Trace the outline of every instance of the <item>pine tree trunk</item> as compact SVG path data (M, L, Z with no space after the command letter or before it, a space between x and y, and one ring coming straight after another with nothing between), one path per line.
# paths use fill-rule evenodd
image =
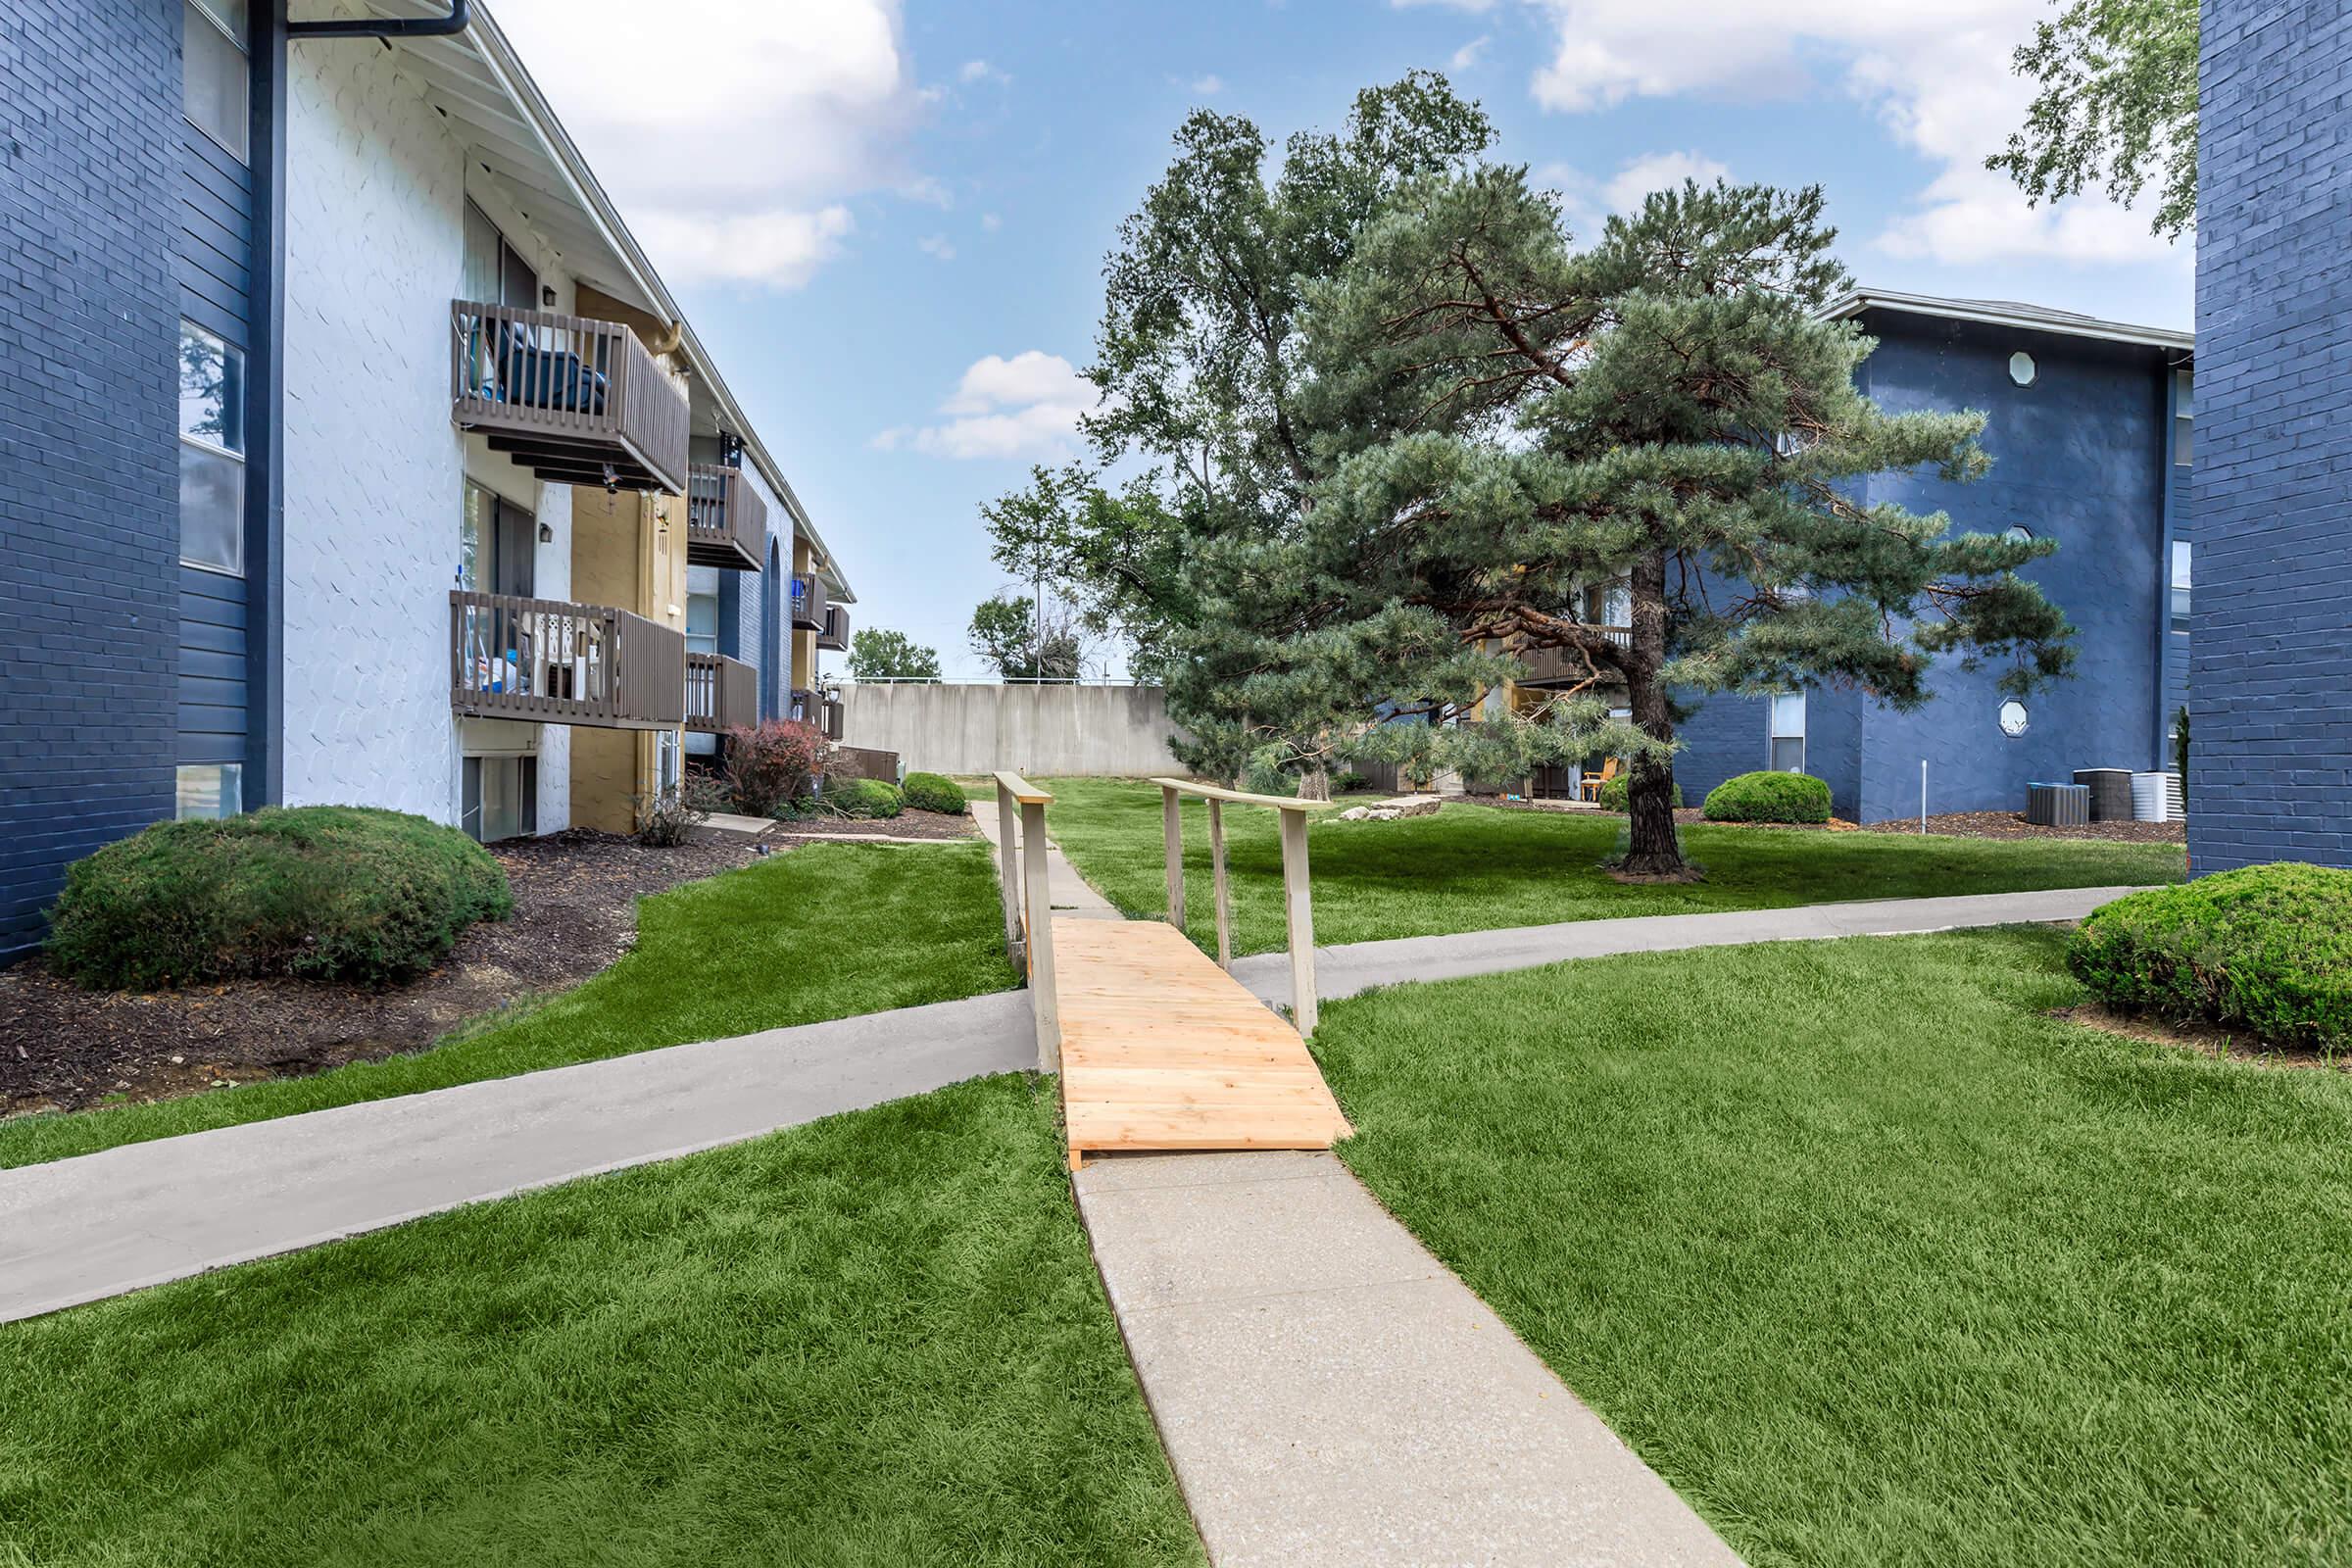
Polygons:
M1332 800L1330 772L1327 765L1318 761L1300 774L1298 799L1309 801L1326 802Z
M1667 743L1673 739L1673 726L1664 687L1657 677L1666 653L1665 607L1666 559L1662 552L1641 558L1630 571L1632 634L1627 675L1632 721L1653 739ZM1687 872L1674 823L1672 799L1674 786L1671 762L1637 755L1632 760L1628 783L1630 845L1622 869L1633 875L1671 876Z

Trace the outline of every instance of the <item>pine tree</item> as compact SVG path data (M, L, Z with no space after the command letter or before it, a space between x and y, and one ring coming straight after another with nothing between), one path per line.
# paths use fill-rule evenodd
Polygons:
M1630 755L1630 873L1683 873L1671 804L1678 692L1763 694L1824 681L1848 684L1899 709L1919 705L1936 656L2013 661L2000 684L2021 693L2069 669L2072 627L2015 568L2056 545L1951 532L1950 518L1867 500L1869 476L1930 465L1950 480L1983 474L1982 415L1884 415L1854 389L1853 372L1872 346L1853 324L1819 315L1846 279L1832 258L1818 191L1694 184L1649 197L1638 217L1612 220L1590 251L1572 249L1552 199L1530 189L1522 170L1489 168L1416 187L1361 238L1347 269L1310 290L1307 424L1336 460L1298 537L1228 567L1279 598L1327 602L1317 630L1292 638L1277 659L1306 690L1363 679L1329 628L1379 625L1393 640L1385 689L1458 714L1469 649L1557 650L1589 678L1531 723L1507 714L1430 737L1463 766L1510 771L1604 747ZM1630 602L1630 634L1592 623L1587 589L1615 584ZM1621 693L1632 724L1605 723L1606 696Z

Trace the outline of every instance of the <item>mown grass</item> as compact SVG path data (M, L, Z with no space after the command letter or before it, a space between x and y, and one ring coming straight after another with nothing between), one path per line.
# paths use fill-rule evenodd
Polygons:
M620 960L589 981L542 1003L494 1015L424 1052L344 1066L312 1077L270 1081L173 1101L0 1121L0 1168L37 1162L153 1139L681 1044L981 994L1017 983L1004 954L1000 899L985 846L894 847L825 844L809 846L640 901L638 941Z
M2352 1075L2233 1064L2062 1023L2048 1009L2082 1000L2046 929L1635 956L1367 995L1327 1008L1314 1047L1359 1133L1341 1152L1372 1189L1755 1565L2309 1564L2352 1561Z
M1428 818L1313 826L1308 839L1316 939L1328 944L1607 917L1788 906L1816 903L2180 881L2185 861L2180 847L2067 840L1995 841L1934 836L1698 826L1684 831L1686 854L1706 869L1701 883L1635 886L1617 882L1598 868L1625 832L1622 816L1500 809L1456 804ZM1131 916L1165 917L1161 795L1149 783L1093 779L1051 780L1050 830L1082 874ZM1279 844L1273 810L1234 806L1224 811L1238 953L1275 951L1284 945ZM1205 806L1186 803L1188 930L1204 948L1214 943Z
M1062 1176L1051 1081L999 1076L795 1129L732 1149L534 1194L0 1329L0 1564L88 1565L275 1564L439 1568L449 1564L1196 1564L1202 1556L1103 1298Z

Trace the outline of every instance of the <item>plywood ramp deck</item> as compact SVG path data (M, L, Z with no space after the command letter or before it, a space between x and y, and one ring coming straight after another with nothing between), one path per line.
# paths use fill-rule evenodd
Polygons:
M1084 1152L1326 1148L1351 1130L1298 1033L1174 928L1162 922L1055 918L1053 923L1061 1043L1061 1085L1073 1170Z

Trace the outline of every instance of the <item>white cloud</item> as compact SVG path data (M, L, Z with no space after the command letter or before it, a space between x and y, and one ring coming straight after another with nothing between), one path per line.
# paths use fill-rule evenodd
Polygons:
M1593 112L1633 99L1683 96L1795 98L1835 89L1874 109L1896 140L1941 169L1911 213L1899 218L1875 242L1891 254L1962 263L2020 257L2140 262L2163 255L2169 247L2146 232L2146 221L2088 195L2035 212L2015 188L1981 166L2022 121L2032 88L2009 71L2010 53L2047 13L2046 0L1782 0L1768 7L1745 0L1679 0L1670 26L1660 24L1658 0L1524 0L1553 23L1557 39L1551 58L1532 78L1532 91L1544 108L1565 113Z
M1476 66L1493 40L1490 34L1482 34L1457 49L1449 59L1449 69L1456 72L1467 72Z
M930 234L916 240L916 249L943 262L954 260L956 254L956 247L945 234Z
M1629 213L1638 212L1646 196L1659 190L1678 189L1689 179L1707 186L1730 174L1729 166L1693 151L1667 151L1641 156L1626 163L1602 189L1612 212Z
M909 450L955 459L1049 459L1065 456L1071 449L1079 417L1098 407L1099 391L1064 358L1030 349L1008 358L991 354L970 365L939 412L949 417L942 423L922 427L901 426L877 432L868 445L882 451Z
M1214 74L1206 74L1193 79L1189 84L1192 91L1204 96L1213 96L1223 91L1225 85L1220 76Z
M863 192L920 187L905 167L905 143L924 110L902 43L898 0L833 0L821 5L776 5L767 0L683 0L658 7L627 0L499 0L498 19L657 264L673 283L710 278L794 289L836 254L852 225L844 201Z
M990 212L981 215L980 223L984 231L991 232L996 232L1001 229L1003 221L1000 215Z
M1391 0L1392 7L1400 10L1432 6L1471 14L1481 14L1492 10L1495 0Z
M1011 78L1009 74L993 66L984 59L975 59L965 63L958 69L957 79L966 85L985 81L1003 85L1010 84Z

